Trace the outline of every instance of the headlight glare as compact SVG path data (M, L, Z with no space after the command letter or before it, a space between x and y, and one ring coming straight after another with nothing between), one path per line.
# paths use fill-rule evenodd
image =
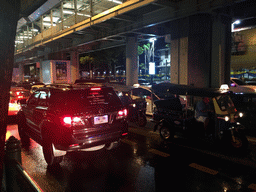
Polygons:
M244 115L241 111L238 115L241 119Z
M230 117L229 119L229 116L225 116L224 119L226 122L229 121Z

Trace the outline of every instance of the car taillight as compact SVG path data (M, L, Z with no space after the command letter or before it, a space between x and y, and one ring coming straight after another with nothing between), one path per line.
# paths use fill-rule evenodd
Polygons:
M100 91L101 89L101 87L93 87L89 90L94 91Z
M22 93L18 91L15 92L15 93L18 99L23 99L24 97Z
M72 117L70 116L66 116L62 118L62 122L64 126L69 126L67 127L72 126L80 126L85 125L85 123L81 118L81 117L76 116Z
M128 113L127 109L123 109L123 110L118 111L116 118L117 119L123 119L127 117Z
M72 121L72 118L70 117L64 117L63 119L63 123L67 125L71 125Z

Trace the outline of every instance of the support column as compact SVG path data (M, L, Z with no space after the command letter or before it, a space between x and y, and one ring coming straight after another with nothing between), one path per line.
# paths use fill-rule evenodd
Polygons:
M23 62L19 64L19 82L23 82L24 80L24 63Z
M70 62L71 68L71 83L74 83L77 78L78 80L79 76L79 55L77 51L75 50L71 52L70 55L70 60L71 64Z
M64 29L63 18L63 1L61 1L60 9L60 13L61 25L61 29L63 30Z
M137 51L138 47L137 42L137 36L133 36L131 37L127 37L126 42L126 85L131 86L138 83L138 72L137 55L138 54Z
M223 82L227 83L230 75L230 49L231 35L230 31L231 25L230 18L216 17L210 14L198 14L175 21L171 23L171 31L170 29L171 37L171 82L178 84L193 85L197 87L219 87Z
M212 15L208 14L200 14L194 15L189 17L189 23L188 46L188 85L194 85L197 87L210 87L211 85L210 78L211 62L211 58L212 24Z
M171 23L170 22L171 29L171 33L170 31L171 37L171 60L170 73L170 77L171 83L178 84L183 84L187 85L188 83L188 38L189 22L189 18L185 18L183 19L177 20Z
M211 83L212 87L218 88L222 84L228 84L230 80L230 70L231 48L231 17L229 17L221 15L217 15L217 16L213 18L212 37L212 52L211 79Z

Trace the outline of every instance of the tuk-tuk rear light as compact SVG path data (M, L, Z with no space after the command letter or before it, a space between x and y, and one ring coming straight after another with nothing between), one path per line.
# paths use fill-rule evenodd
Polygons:
M244 114L241 112L237 115L241 118L242 118Z
M224 119L226 122L229 121L230 117L229 119L229 116L225 116Z

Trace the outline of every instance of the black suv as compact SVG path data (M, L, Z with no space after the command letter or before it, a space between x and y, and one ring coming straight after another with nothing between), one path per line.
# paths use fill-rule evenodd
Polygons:
M117 146L123 136L127 135L128 130L127 117L127 109L124 108L119 98L111 87L99 86L86 86L74 86L65 88L47 87L41 88L34 92L23 107L18 113L18 128L20 137L23 144L28 144L31 138L43 146L43 154L48 165L52 165L61 162L67 151L80 151L97 150L104 147L108 150L112 149Z

